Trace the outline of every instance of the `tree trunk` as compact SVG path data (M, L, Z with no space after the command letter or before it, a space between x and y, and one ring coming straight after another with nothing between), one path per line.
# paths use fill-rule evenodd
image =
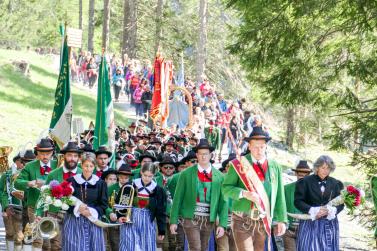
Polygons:
M163 9L163 0L157 0L156 13L156 25L155 44L155 54L157 53L159 46L160 48L160 44L162 37L162 27Z
M287 110L286 115L287 126L286 135L286 144L290 150L293 149L293 145L295 133L295 125L294 121L295 117L295 111L293 107L289 107Z
M199 14L200 24L198 41L197 48L196 69L196 78L198 82L201 82L205 71L206 48L207 36L207 12L208 4L207 0L200 0Z
M362 150L362 146L360 138L359 130L355 130L354 132L353 139L353 150ZM359 100L360 89L360 85L361 83L359 77L356 77L355 82L355 95Z
M9 0L7 8L8 8L8 12L11 13L14 11L13 0Z
M83 13L83 3L82 1L84 0L79 0L79 30L80 28L82 31L83 26L82 28Z
M90 0L89 3L89 12L88 29L88 51L92 52L93 54L93 46L94 28L94 16L95 0Z
M102 48L106 51L108 50L109 42L109 34L110 16L110 5L111 0L104 0L104 9L103 22L102 41Z
M124 54L126 54L131 58L135 58L136 56L136 50L137 28L137 1L135 0L125 0L124 3L124 7L123 11L124 15L123 26L123 36L122 51L123 57L124 59Z

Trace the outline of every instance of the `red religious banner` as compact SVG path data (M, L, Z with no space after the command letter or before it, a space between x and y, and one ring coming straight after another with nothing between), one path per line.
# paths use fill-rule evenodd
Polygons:
M166 61L160 56L156 58L154 64L154 89L150 113L150 117L155 123L159 121L161 125L165 122L168 116L169 106L168 108L169 94L169 86L171 85L172 81L173 74L172 63L171 61Z

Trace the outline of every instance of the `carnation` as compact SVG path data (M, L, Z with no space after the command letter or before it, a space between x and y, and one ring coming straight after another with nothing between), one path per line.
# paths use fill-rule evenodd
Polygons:
M51 204L52 203L52 199L51 196L46 196L45 199L45 203L47 204Z
M58 208L62 207L62 201L60 199L56 199L53 204L55 207L60 207Z
M63 195L63 188L60 186L56 186L52 188L51 191L52 196L56 198L61 198Z
M50 187L49 185L43 185L41 188L41 192L47 191Z
M63 196L68 196L72 194L73 193L73 189L69 186L70 187L64 187L62 188L62 192Z
M61 207L63 211L64 210L68 210L69 209L69 205L65 204L67 203L62 203Z

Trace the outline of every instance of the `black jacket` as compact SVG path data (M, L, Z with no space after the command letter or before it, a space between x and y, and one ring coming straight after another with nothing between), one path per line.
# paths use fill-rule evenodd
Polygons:
M344 187L341 181L331 177L327 177L322 181L318 175L312 174L298 181L297 181L296 185L294 203L297 209L304 213L308 213L311 207L317 207L326 205L330 201L336 197L340 194ZM337 210L337 214L344 209L344 205L339 205L341 206L336 206ZM326 189L322 195L321 188L322 184Z
M77 183L73 176L66 180L69 181L74 189L73 197L74 196L79 199L90 207L95 208L98 213L99 218L106 213L104 212L108 207L108 195L107 191L108 191L106 183L100 179L99 179L94 186L88 183L81 184ZM71 206L68 211L68 213L73 213L73 207Z

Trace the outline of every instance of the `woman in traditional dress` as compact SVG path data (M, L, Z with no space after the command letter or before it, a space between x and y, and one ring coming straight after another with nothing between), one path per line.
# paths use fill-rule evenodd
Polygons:
M82 202L77 202L75 207L71 206L67 212L64 222L62 237L62 251L90 251L94 250L99 251L105 251L105 244L104 240L103 229L91 223L105 214L105 211L108 206L108 196L106 183L95 175L92 175L96 162L94 153L85 153L82 157L82 174L78 174L68 179L74 189L73 195Z
M335 165L333 161L329 156L323 155L317 159L313 166L313 170L314 174L308 176L298 181L296 186L294 204L298 210L311 216L311 220L301 220L298 228L297 243L296 250L315 251L335 251L339 250L339 226L337 216L338 213L343 210L344 205L334 207L327 205L331 200L338 196L343 188L342 182L329 176L335 169Z
M166 223L166 196L165 191L153 180L155 173L156 175L157 167L152 163L145 163L141 168L141 178L136 179L132 182L135 189L135 193L131 216L132 223L126 223L120 226L120 251L127 251L131 250L136 251L156 251L156 229L153 221L156 219L158 232L158 239L162 241L164 239ZM125 217L120 217L119 222L125 222Z

